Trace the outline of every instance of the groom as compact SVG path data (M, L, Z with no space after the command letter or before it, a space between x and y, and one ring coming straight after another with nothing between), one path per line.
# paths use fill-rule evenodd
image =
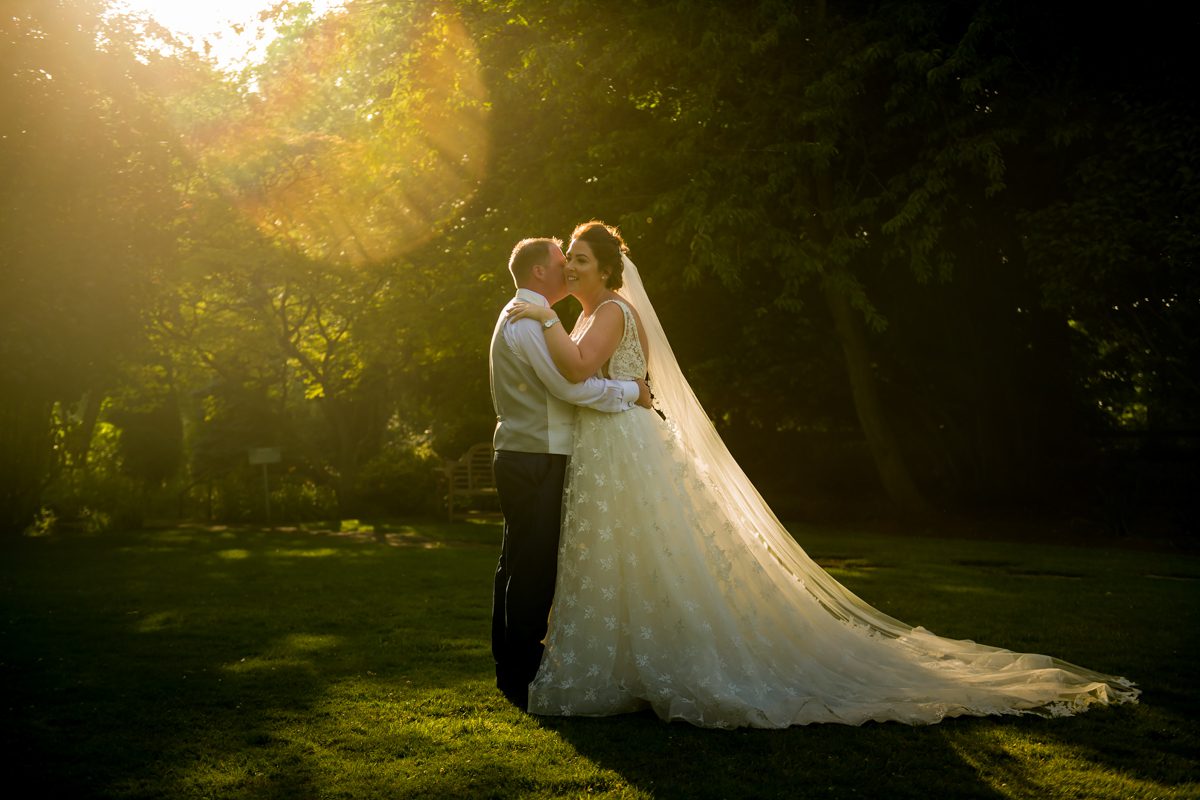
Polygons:
M580 384L569 383L556 369L544 339L543 327L552 327L558 319L543 324L529 318L507 323L507 311L517 300L548 307L568 295L560 239L532 238L520 241L512 251L508 267L518 291L499 316L491 341L489 365L491 393L496 414L494 474L505 521L502 548L494 581L492 639L498 687L518 708L528 708L528 686L538 670L554 591L564 483L572 442L573 406L583 406L606 412L622 412L636 404L650 406L649 390L644 383L591 378Z

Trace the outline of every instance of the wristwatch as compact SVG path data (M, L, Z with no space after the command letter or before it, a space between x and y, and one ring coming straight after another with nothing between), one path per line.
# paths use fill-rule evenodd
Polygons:
M559 319L557 317L553 317L541 323L545 330L548 330L558 323Z

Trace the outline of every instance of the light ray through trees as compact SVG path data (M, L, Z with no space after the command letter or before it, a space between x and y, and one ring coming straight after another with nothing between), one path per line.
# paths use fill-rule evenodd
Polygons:
M344 13L326 15L310 25L281 25L288 33L272 46L265 63L248 74L255 90L241 92L236 108L190 126L186 138L208 176L262 232L297 249L313 260L355 266L384 263L428 241L474 194L487 169L487 97L474 44L457 15L427 4L418 10L351 5ZM406 52L389 52L379 45L379 26L405 26Z

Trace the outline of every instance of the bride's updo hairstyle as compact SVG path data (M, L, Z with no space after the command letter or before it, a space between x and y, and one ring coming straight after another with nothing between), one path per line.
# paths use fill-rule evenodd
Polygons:
M586 242L591 249L597 261L598 268L603 275L606 271L605 284L610 291L620 289L623 285L623 254L628 252L628 248L616 227L610 226L598 220L578 224L571 236L571 241L580 240Z

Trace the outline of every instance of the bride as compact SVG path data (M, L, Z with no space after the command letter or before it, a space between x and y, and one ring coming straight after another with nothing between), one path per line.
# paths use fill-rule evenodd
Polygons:
M1100 674L1044 655L1026 654L939 636L888 617L851 593L813 562L780 523L729 454L683 376L617 229L593 221L576 227L568 254L566 282L584 309L569 337L558 324L544 330L555 363L566 378L578 381L598 372L620 380L651 375L658 414L637 408L615 415L578 408L564 503L556 586L544 656L530 689L529 710L535 714L601 716L652 708L661 718L708 727L782 727L819 722L860 724L870 720L928 724L950 716L1035 713L1056 716L1077 713L1094 704L1135 703L1139 691L1127 679ZM549 320L554 310L523 304L512 316Z

